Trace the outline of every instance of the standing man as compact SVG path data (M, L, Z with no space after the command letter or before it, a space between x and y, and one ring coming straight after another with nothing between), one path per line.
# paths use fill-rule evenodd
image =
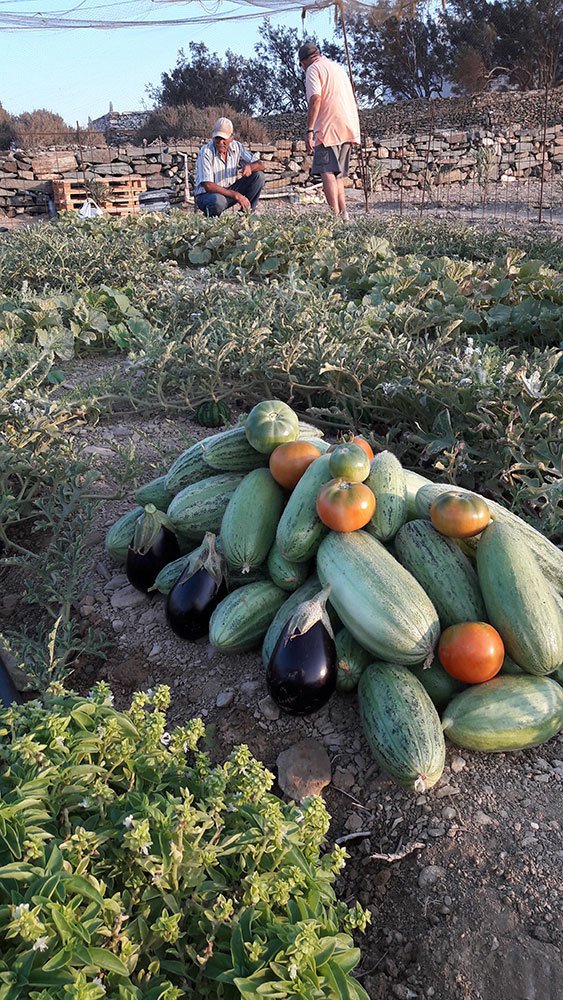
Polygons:
M351 145L360 143L360 128L358 110L351 83L343 67L321 55L315 43L307 42L300 47L298 55L301 66L305 73L306 94L308 107L306 145L307 154L313 154L311 173L321 175L325 198L332 211L344 221L349 219L346 204L344 181L348 176Z
M242 212L249 212L255 209L265 180L263 164L247 147L233 137L233 123L229 118L221 117L215 122L212 133L212 139L199 150L196 164L195 199L197 208L209 216L218 216L229 207L238 204ZM236 179L240 168L241 176Z

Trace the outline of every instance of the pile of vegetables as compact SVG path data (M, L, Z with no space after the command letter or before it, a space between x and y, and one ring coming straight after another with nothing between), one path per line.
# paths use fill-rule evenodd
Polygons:
M191 445L165 474L134 493L139 506L122 517L108 532L107 548L113 559L126 562L128 577L141 590L167 594L167 619L177 635L194 640L208 634L211 644L227 654L261 648L269 693L284 711L301 715L319 709L336 690L356 690L365 734L380 765L401 784L416 791L433 786L444 770L445 736L455 744L470 749L499 752L542 744L563 726L563 554L541 534L505 508L474 493L431 482L405 469L389 450L374 455L369 443L358 436L331 446L283 401L267 400L257 404L240 424Z

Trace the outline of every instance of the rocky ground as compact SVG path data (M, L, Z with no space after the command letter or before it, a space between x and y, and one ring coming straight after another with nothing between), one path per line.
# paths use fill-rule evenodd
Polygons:
M139 484L163 472L190 441L206 433L188 422L133 415L77 430L80 446L101 472L100 489L110 497L101 504L95 530L90 537L90 575L79 613L85 623L101 627L109 642L108 659L84 661L72 684L85 691L97 677L108 678L121 705L127 704L133 690L167 683L173 691L170 725L198 715L207 723L212 753L221 760L235 744L243 742L278 775L280 785L295 793L321 789L332 817L330 842L343 839L351 857L339 881L339 894L349 901L357 898L372 911L371 926L359 942L362 949L361 981L373 1000L431 998L438 1000L560 1000L563 996L563 920L561 884L563 865L563 734L538 750L485 756L448 747L446 770L438 785L426 794L414 795L395 786L376 766L361 731L354 695L335 695L325 710L305 719L283 716L267 696L260 652L227 657L203 642L192 644L178 639L167 626L163 597L146 597L129 586L122 568L111 563L104 549L105 531L132 503L131 477ZM6 579L0 599L0 628L19 614L14 580ZM77 380L69 370L67 385Z

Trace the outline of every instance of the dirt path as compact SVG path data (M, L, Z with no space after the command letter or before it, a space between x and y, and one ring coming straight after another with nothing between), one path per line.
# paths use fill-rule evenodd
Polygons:
M322 712L305 719L269 717L261 703L266 694L260 653L225 657L203 641L195 645L179 640L166 625L163 598L149 598L130 589L121 569L110 563L102 544L107 529L133 502L125 497L103 503L91 542L91 569L87 591L79 613L86 623L103 628L112 646L107 664L86 663L72 683L86 690L97 677L108 677L120 704L127 704L132 690L167 683L173 691L170 725L201 715L209 727L212 755L222 759L236 743L244 742L275 772L277 755L306 736L318 741L329 751L333 780L324 793L332 817L331 840L350 834L363 834L346 842L351 857L338 885L342 899L358 899L372 911L372 926L358 942L362 949L361 981L373 1000L432 998L439 1000L561 1000L563 996L561 877L563 866L563 734L539 750L486 756L448 748L446 769L440 783L427 794L414 795L398 788L377 770L362 734L354 696L336 695ZM204 431L188 422L133 416L78 430L77 442L102 473L101 487L111 492L125 460L143 483L166 470L191 437L205 437ZM0 622L7 622L13 613L9 577L0 600ZM375 854L405 854L394 863L371 857ZM96 374L81 367L80 379Z

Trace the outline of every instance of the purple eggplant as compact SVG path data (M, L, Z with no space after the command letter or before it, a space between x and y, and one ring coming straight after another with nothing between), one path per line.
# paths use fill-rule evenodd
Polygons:
M4 659L0 655L0 705L7 708L14 704L21 704L23 700L22 696L15 686Z
M166 610L167 619L172 629L179 637L194 641L208 634L210 615L229 591L226 584L224 561L215 548L215 537L211 532L206 534L195 561L189 563L168 595Z
M279 636L267 666L266 680L269 693L278 706L286 713L296 715L307 715L323 707L335 691L338 670L335 642L325 606L329 591L324 591L315 598L300 605Z
M148 504L136 524L134 538L128 549L126 564L126 572L129 582L137 589L145 593L153 586L158 574L166 565L180 556L179 544L166 515L155 508L153 504Z

